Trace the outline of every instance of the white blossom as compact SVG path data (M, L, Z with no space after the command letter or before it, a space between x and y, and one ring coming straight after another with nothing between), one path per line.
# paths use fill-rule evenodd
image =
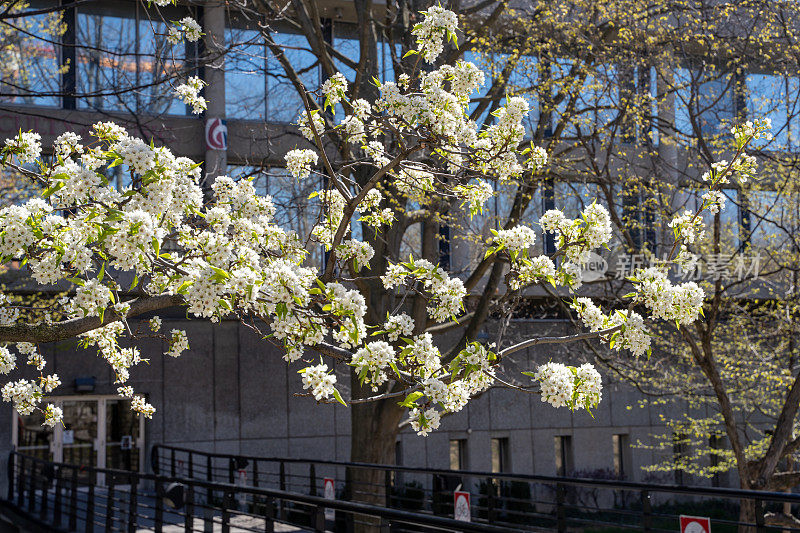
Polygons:
M317 163L318 159L318 155L316 151L308 149L295 149L290 151L284 156L287 164L287 170L296 178L307 178L311 171L311 167Z
M53 404L47 404L44 410L45 419L43 423L46 426L51 427L55 427L57 424L62 423L63 417L63 410Z
M302 370L303 375L302 380L304 389L310 389L312 394L317 401L329 398L333 395L335 390L336 376L328 373L328 367L325 363L313 366L309 366Z
M199 114L206 110L207 106L207 102L205 98L199 95L200 91L207 85L203 80L196 76L193 76L188 79L187 83L179 85L176 89L177 96L187 105L192 106L192 112L195 114Z
M430 432L439 428L441 420L439 412L435 409L431 408L424 410L415 407L410 413L410 422L411 428L421 436L427 436Z

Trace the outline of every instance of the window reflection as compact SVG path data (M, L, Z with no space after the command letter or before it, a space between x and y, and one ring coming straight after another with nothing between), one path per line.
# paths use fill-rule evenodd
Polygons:
M57 44L63 31L60 12L23 16L3 21L15 29L0 33L0 93L5 95L0 97L0 102L46 106L58 106L61 100L57 95L60 89L59 52ZM28 4L21 12L38 10L54 5L48 2Z

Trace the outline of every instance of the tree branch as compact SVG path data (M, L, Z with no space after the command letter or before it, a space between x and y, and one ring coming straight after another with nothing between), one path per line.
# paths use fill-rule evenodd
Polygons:
M33 325L20 323L8 326L0 326L0 342L26 342L37 343L54 342L76 337L81 334L100 328L113 322L120 321L123 317L109 308L106 312L102 321L99 317L91 317L79 318L48 324L41 324ZM152 297L142 297L126 302L131 306L124 318L130 318L146 313L183 304L184 300L182 295L161 295Z

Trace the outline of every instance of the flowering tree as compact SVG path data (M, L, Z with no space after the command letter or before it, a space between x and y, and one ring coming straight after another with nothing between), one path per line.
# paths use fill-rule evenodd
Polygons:
M668 431L641 445L665 454L649 470L679 470L709 478L734 469L743 488L785 489L797 485L797 440L796 295L797 161L793 129L798 118L795 91L798 43L793 30L781 21L797 19L797 5L786 1L766 5L694 2L668 7L638 0L601 4L579 0L532 2L518 9L515 29L486 36L481 48L487 60L504 41L521 45L503 59L516 64L506 86L511 93L539 97L541 117L537 131L548 144L551 176L595 188L607 201L619 252L655 263L673 247L672 232L678 230L694 259L677 271L677 277L690 278L693 268L706 269L706 279L696 281L707 296L702 316L690 327L665 321L651 331L657 335L652 358L631 358L584 341L585 351L615 375L650 398L644 402L659 413ZM730 123L746 121L748 116L772 116L772 135L764 135L749 147L748 178L707 191L708 169L723 170L738 152L738 140L729 136ZM624 279L603 280L606 301L622 302L629 288ZM742 521L754 522L754 507L742 502ZM704 203L705 229L692 213ZM760 269L741 261L761 255ZM753 47L753 43L770 43L768 51ZM723 275L727 270L741 272L732 279ZM703 49L700 62L696 45L701 42ZM576 177L575 160L582 161ZM675 457L673 447L684 450Z
M586 207L576 219L554 209L541 216L540 229L554 237L558 250L549 256L532 254L536 232L512 217L487 245L485 259L466 280L452 276L428 257L401 258L388 242L413 202L453 204L468 216L477 216L493 193L486 180L528 180L548 164L545 150L524 142L528 104L523 98L509 97L493 114L494 122L480 127L468 119L470 95L484 84L484 73L469 61L436 63L447 42L457 41L456 14L433 6L413 28L414 48L407 53L411 66L396 82L373 83L375 98L353 97L354 88L343 74L333 73L318 93L302 93L307 107L297 123L308 144L286 153L286 166L298 181L320 173L328 185L316 193L321 205L318 221L309 235L298 235L275 224L272 199L257 194L251 182L218 177L206 197L200 186L198 164L130 135L115 123L96 123L90 140L68 133L58 138L52 163L42 161L38 134L29 131L7 140L2 151L2 166L21 172L43 188L42 196L1 210L0 254L3 262L25 261L35 282L47 286L68 279L75 293L55 304L47 320L32 321L25 307L5 304L0 310L0 370L7 374L24 359L40 371L39 379L13 381L3 386L3 395L22 415L41 409L49 426L59 423L61 412L43 398L60 386L58 376L50 373L36 344L70 338L92 347L113 367L121 395L132 399L132 408L148 418L155 410L127 384L130 370L143 360L137 348L120 346L122 338L144 336L128 327L129 318L175 306L184 306L191 317L213 321L233 317L283 347L286 361L300 365L303 386L319 402L338 401L368 415L353 425L354 442L377 443L357 459L386 462L403 416L421 436L438 428L442 414L461 410L470 399L503 379L497 370L504 357L531 345L597 338L636 357L649 351L648 323L667 320L686 327L699 317L704 293L695 283L673 284L659 268L636 273L626 307L605 311L585 297L573 304L590 331L564 337L538 337L498 350L473 338L488 310L468 311L464 301L490 267L500 269L509 295L538 283L572 294L581 284L581 267L591 251L608 244L612 236L609 212L597 202ZM706 176L710 194L697 210L674 219L675 243L669 260L685 260L685 247L701 231L702 211L713 205L713 194L736 176L749 176L753 166L745 151L749 142L765 133L768 125L758 122L734 128L736 148L730 163L713 166ZM601 401L601 377L589 363L575 368L554 361L528 371L544 401L558 407L589 410ZM467 333L459 344L442 354L430 331L468 321ZM178 357L191 342L181 330L163 332L159 318L151 320L151 335L169 338L168 355ZM122 190L111 187L101 170L122 164L131 170L132 186ZM308 242L320 243L329 253L322 271L305 264ZM204 106L198 79L178 89L179 96L200 111ZM332 360L353 367L349 396L329 366ZM354 221L362 224L362 240L350 235ZM332 158L326 149L331 141L338 143L339 158ZM21 166L37 162L37 172Z

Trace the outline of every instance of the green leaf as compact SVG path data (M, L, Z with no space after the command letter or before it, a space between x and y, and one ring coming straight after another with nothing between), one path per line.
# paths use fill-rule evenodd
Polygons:
M398 406L399 405L410 408L414 406L416 401L424 395L421 391L414 391L407 396L402 402L398 402Z
M347 406L346 402L343 399L339 391L335 388L333 390L334 398L345 407Z

